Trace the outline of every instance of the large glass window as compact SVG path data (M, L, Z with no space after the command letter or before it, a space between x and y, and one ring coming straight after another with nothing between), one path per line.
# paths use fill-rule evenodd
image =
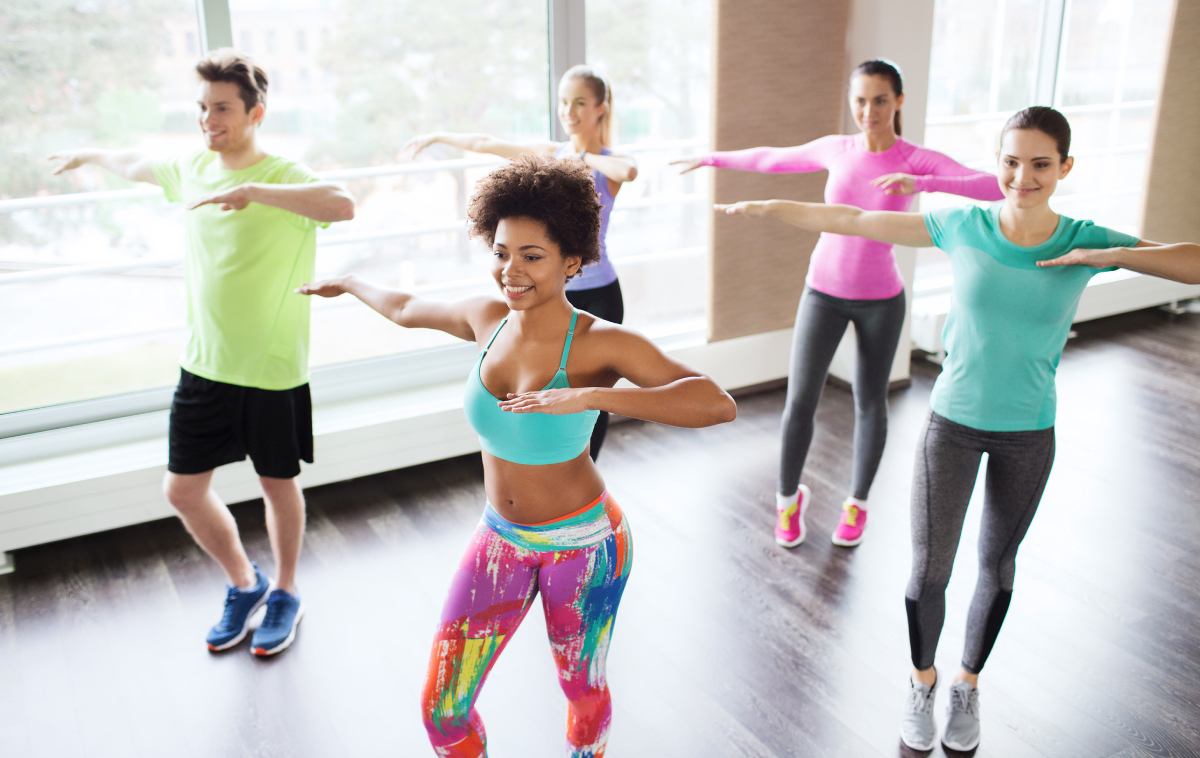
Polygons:
M1049 104L1061 110L1071 122L1075 167L1051 200L1056 211L1136 234L1145 174L1145 166L1171 13L1171 0L1007 0L983 4L972 0L936 0L925 144L975 168L994 170L999 129L1013 112L1033 104ZM918 253L917 290L935 288L949 276L949 263L940 251L928 249ZM922 210L971 201L944 195L922 195Z
M59 194L129 189L133 185L91 166L54 178L44 157L58 150L88 146L137 148L153 152L173 151L196 144L190 71L198 51L195 3L184 0L126 0L120 3L46 1L8 4L0 19L4 42L0 55L0 107L5 115L0 120L0 326L0 413L174 383L182 324L182 282L180 269L151 265L111 274L59 277L56 272L75 267L170 263L182 254L181 209L169 207L155 188L131 191L143 200L45 206L42 199Z
M682 175L668 162L706 149L708 137L710 44L709 39L710 0L586 0L587 60L613 87L617 150L631 152L639 162L639 179L625 186L617 198L608 233L608 250L618 270L626 305L626 322L651 334L703 328L705 315L707 172L697 171Z
M50 2L18 5L1 19L7 37L0 103L10 115L0 125L6 160L0 170L0 413L172 386L184 338L182 207L166 204L157 188L134 186L91 166L52 178L43 157L56 150L87 146L136 148L163 158L202 149L196 121L194 62L203 53L194 0L127 0L121 3ZM352 273L431 296L453 298L489 289L487 252L467 239L461 223L472 187L499 160L435 145L415 162L400 164L400 149L412 135L435 130L485 132L517 141L543 141L550 135L546 0L199 0L201 6L228 3L233 42L257 59L270 76L267 115L259 136L265 150L304 162L325 176L346 182L358 201L357 217L318 234L317 277ZM628 322L653 334L700 329L704 315L705 173L680 176L668 161L702 149L707 141L709 0L590 0L587 4L588 61L614 82L618 146L638 156L641 176L620 192L608 240L625 292ZM446 344L454 340L438 332L396 329L352 298L313 301L311 361L316 367Z

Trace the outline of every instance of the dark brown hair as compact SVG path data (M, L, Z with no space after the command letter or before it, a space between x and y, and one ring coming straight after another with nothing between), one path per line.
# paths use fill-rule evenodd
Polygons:
M467 210L468 232L473 237L482 239L492 247L499 221L512 218L529 218L542 224L548 237L558 246L563 256L580 256L582 267L599 261L600 205L590 169L578 160L557 160L546 156L524 155L495 169L478 183Z
M581 64L572 67L563 74L562 80L573 79L578 79L584 82L589 88L598 102L605 103L607 107L605 114L601 117L599 125L602 146L612 147L612 135L614 118L612 93L611 88L604 79L595 73L593 69L585 65Z
M902 77L898 67L893 63L884 59L872 59L862 63L851 73L851 80L854 76L863 75L882 77L889 80L894 94L898 97L903 94ZM898 106L894 116L893 125L896 135L901 135L901 114Z
M1068 159L1071 139L1071 131L1068 121L1059 111L1047 106L1030 106L1016 113L1006 122L1000 134L1001 145L1007 132L1013 129L1035 130L1044 133L1055 141L1061 163Z
M257 104L261 104L265 106L268 86L267 76L263 69L256 65L250 57L232 48L221 48L209 52L196 66L196 71L200 78L211 83L222 82L229 82L237 85L247 112Z

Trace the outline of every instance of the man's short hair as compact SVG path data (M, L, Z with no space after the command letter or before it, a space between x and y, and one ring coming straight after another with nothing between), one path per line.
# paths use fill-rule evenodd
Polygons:
M268 87L268 79L264 70L255 64L249 56L232 48L221 48L209 52L196 66L196 71L200 78L211 83L222 82L229 82L237 85L247 112L257 104L265 105Z

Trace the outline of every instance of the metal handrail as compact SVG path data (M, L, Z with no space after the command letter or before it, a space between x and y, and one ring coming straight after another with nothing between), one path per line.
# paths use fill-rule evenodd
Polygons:
M498 165L504 161L499 158L481 157L434 161L423 161L317 172L317 176L325 180L339 181L409 174L432 173L442 171L454 171ZM0 200L0 213L56 207L97 204L107 202L152 199L161 196L161 190L154 187L137 187L129 189L85 192L4 200ZM652 152L705 146L708 142L703 139L683 139L678 140L642 143L635 143L619 148L622 153Z
M1106 112L1104 111L1135 109L1152 107L1156 104L1154 100L1145 100L1116 103L1063 106L1056 109L1065 115ZM996 120L1006 120L1014 114L1017 110L1010 110L976 114L967 114L938 117L926 117L925 126L935 126L989 121Z
M78 345L121 340L177 332L186 328L186 322L174 322L152 328L127 331L92 333L53 341L24 343L0 347L0 357L31 352L72 347ZM652 252L622 257L617 262L623 265L646 262L659 262L703 255L708 249L702 246ZM461 279L414 287L410 290L413 294L432 295L443 292L450 292L480 285L484 280L478 276L468 279ZM339 301L323 301L320 310L329 310L356 306L359 301L348 299ZM160 264L168 265L164 259Z

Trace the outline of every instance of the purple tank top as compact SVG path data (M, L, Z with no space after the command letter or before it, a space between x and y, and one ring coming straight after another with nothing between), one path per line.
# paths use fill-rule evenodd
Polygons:
M606 235L609 219L615 199L609 189L607 177L594 169L592 173L601 207L601 224L599 236L601 258L597 263L584 267L579 275L569 281L565 288L570 291L592 289L606 286L617 280L617 273L607 254L606 245ZM573 155L570 151L571 145L567 141L554 152L555 159ZM611 150L605 146L601 151L600 155L611 155Z

